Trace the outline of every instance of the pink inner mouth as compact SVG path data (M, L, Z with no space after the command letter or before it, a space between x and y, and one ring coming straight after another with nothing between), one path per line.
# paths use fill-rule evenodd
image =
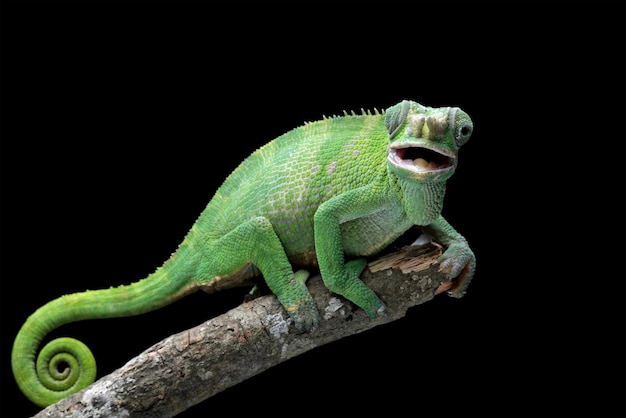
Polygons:
M394 148L390 149L389 159L395 165L412 171L421 172L426 172L451 169L453 165L453 159L436 151L422 147L406 147L404 148Z

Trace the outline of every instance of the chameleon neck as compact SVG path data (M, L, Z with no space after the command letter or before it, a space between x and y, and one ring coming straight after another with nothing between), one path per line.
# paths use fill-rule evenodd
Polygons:
M401 201L408 218L415 225L427 225L433 222L441 215L446 187L446 181L438 181L416 182L398 178L398 186L403 197Z

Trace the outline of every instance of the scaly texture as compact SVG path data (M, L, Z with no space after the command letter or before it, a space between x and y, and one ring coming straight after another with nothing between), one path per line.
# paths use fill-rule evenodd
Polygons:
M465 239L441 216L446 181L455 172L459 148L471 135L473 126L468 114L457 108L430 108L411 101L403 101L382 112L352 114L304 124L261 147L239 165L217 191L172 257L152 275L131 285L63 296L46 304L29 317L16 337L12 355L13 372L20 388L34 403L45 406L81 389L95 379L95 361L85 346L72 339L61 339L60 348L45 348L36 361L37 349L47 333L64 324L80 320L135 315L159 308L197 289L209 292L242 284L259 272L300 330L311 331L321 319L305 284L306 271L294 271L293 267L318 266L326 288L351 301L373 317L385 310L385 305L374 292L359 279L367 257L377 253L414 225L447 248L440 258L441 267L457 284L449 294L461 298L474 273L475 258Z

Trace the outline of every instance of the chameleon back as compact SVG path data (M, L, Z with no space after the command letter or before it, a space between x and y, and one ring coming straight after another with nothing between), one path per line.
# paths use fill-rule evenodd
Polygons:
M297 264L314 264L316 259L303 255L312 252L314 243L313 222L314 214L321 203L340 193L369 184L386 172L386 155L389 142L382 114L335 117L305 124L286 133L258 149L242 162L217 191L197 222L198 231L210 239L219 238L251 217L262 216L269 219L282 242L291 261Z

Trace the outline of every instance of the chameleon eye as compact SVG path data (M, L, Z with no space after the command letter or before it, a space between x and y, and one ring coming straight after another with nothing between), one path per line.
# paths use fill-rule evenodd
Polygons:
M455 138L457 146L461 146L468 140L472 133L473 127L471 123L461 123L456 127Z
M473 123L471 119L467 113L458 108L451 108L449 118L450 122L453 127L453 134L457 147L462 146L468 140L471 135L473 131Z

